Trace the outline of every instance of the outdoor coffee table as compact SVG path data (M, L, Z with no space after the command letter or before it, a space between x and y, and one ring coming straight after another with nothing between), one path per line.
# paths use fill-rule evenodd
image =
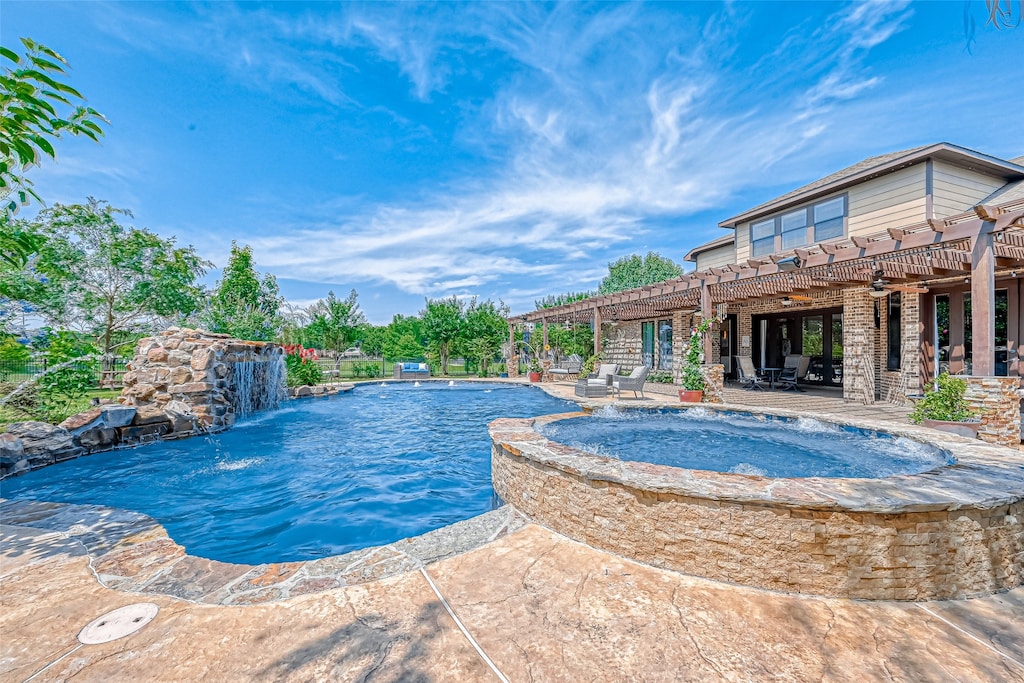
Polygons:
M576 384L574 390L576 396L588 398L602 398L606 397L608 388L606 384L602 383L590 383L585 379L579 379Z

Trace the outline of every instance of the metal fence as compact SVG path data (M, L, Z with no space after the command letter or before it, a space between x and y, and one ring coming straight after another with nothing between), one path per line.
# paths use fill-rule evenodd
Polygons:
M423 358L384 359L379 357L345 358L330 358L320 357L316 361L322 372L321 383L327 383L343 380L354 380L392 377L394 364L408 362L426 362ZM462 359L449 359L447 377L459 377L478 376L479 369L476 363ZM488 369L490 375L497 376L497 364L491 364ZM431 375L439 376L439 368L431 364Z
M26 361L8 361L0 360L0 382L20 383L43 374L48 369L49 365L45 359ZM102 361L97 361L95 365L96 371L95 386L99 388L121 388L123 376L127 369L127 361L123 359L109 359Z

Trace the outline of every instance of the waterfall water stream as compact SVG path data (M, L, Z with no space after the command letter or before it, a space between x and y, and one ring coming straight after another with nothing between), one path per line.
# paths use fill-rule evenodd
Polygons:
M235 411L236 419L243 419L259 411L277 408L286 394L285 383L285 362L282 356L267 360L236 362L233 367L233 377L234 391L232 401Z

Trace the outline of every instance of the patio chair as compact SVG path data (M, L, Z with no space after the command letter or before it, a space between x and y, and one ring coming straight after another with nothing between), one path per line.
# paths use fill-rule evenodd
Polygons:
M614 375L618 368L617 364L601 364L599 368L598 372L590 374L583 378L578 379L575 389L575 395L589 398L600 397L604 398L612 387L612 382Z
M738 375L742 388L750 390L764 390L766 384L756 372L754 368L752 360L748 357L735 356Z
M561 362L558 366L549 369L549 373L554 376L556 380L561 379L577 378L581 370L583 360L579 354L571 354L566 360Z
M786 357L783 371L779 376L776 383L782 390L806 391L798 385L798 382L806 377L810 363L810 357L799 355L790 355Z
M650 369L647 365L642 365L634 368L630 375L613 375L612 380L612 386L617 395L621 396L622 390L632 390L636 399L639 391L639 398L646 398L643 393L644 385Z

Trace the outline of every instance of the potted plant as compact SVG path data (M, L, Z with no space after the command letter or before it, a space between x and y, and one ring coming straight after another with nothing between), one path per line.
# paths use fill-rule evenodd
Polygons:
M703 355L703 337L712 327L713 319L709 318L701 322L692 332L683 365L681 369L681 383L683 388L678 391L680 401L687 402L702 402L705 385L705 379L700 369Z
M966 400L967 381L942 372L937 378L934 386L926 389L924 396L916 404L914 410L909 417L911 422L942 431L976 439L981 424L976 412Z
M543 367L539 359L532 357L529 362L529 382L539 382L543 371Z

